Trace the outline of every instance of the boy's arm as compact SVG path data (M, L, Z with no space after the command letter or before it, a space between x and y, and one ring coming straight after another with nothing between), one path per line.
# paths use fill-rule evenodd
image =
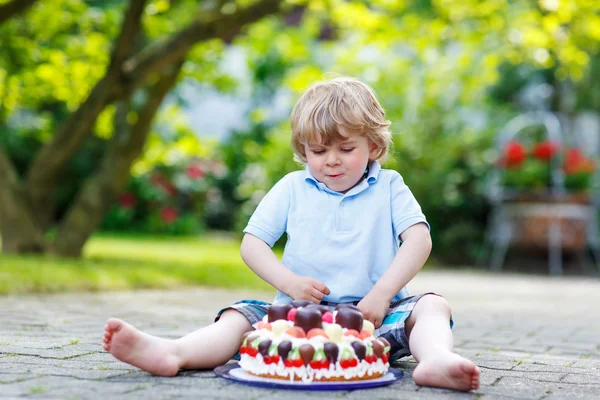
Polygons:
M254 272L265 281L294 300L304 299L318 303L324 296L331 293L322 281L309 277L298 276L288 269L277 257L266 242L251 234L245 234L241 246L240 252L243 260L250 268Z
M427 226L422 223L418 223L405 230L401 235L403 242L387 271L383 274L370 291L358 305L366 318L373 322L376 327L380 326L391 301L400 290L420 271L427 259L431 251L432 246L431 239Z

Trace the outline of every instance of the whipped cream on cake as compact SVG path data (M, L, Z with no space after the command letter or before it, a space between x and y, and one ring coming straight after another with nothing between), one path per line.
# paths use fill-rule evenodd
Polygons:
M366 320L356 306L349 304L339 304L333 312L326 306L303 301L295 301L290 304L273 304L264 319L256 324L256 330L245 334L240 350L241 359L239 365L245 371L253 375L270 378L300 380L304 382L321 381L345 381L375 379L386 374L389 368L389 360L390 344L385 339L373 337L374 327L370 321Z

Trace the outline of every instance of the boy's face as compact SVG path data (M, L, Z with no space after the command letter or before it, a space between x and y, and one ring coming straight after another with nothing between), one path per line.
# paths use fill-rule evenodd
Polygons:
M350 130L340 127L339 130L344 140L334 139L330 145L324 145L320 143L310 143L305 145L305 152L308 166L311 173L318 181L323 183L330 189L341 193L345 193L355 186L362 178L369 161L375 157L377 152L377 148L375 144L370 142L368 138Z

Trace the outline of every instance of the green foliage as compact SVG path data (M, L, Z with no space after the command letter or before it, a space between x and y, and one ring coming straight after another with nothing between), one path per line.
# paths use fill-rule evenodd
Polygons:
M505 172L505 177L504 182L506 186L521 190L527 189L528 190L540 191L547 188L550 181L550 169L548 164L549 163L534 159L527 159L520 168L507 169Z

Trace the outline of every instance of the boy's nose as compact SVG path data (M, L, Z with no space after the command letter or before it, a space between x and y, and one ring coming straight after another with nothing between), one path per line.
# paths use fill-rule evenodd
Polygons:
M338 164L339 160L336 153L334 152L329 152L326 159L326 164L329 166Z

